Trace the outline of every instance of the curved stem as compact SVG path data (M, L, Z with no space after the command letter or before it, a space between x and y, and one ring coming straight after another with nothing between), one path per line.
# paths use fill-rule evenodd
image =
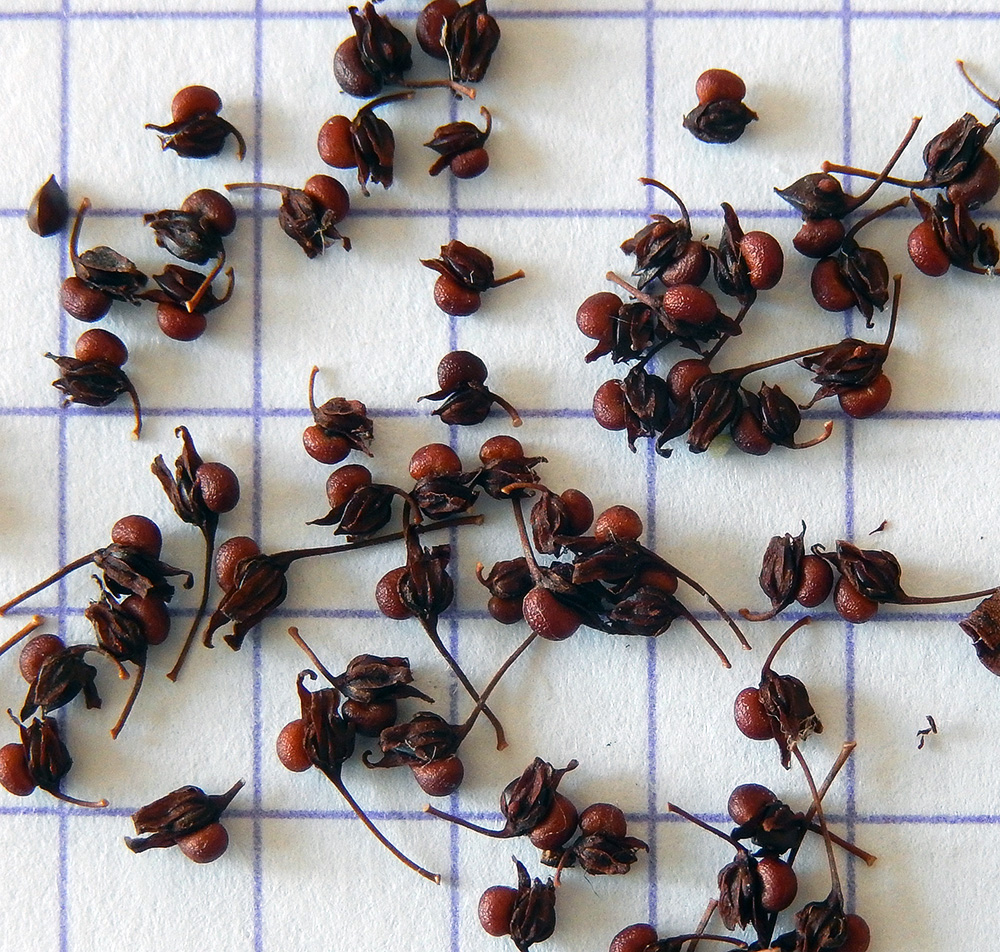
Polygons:
M919 597L907 595L895 601L896 604L942 604L952 602L985 598L997 593L1000 589L994 588L985 590L942 597Z
M502 278L494 279L491 285L492 289L525 277L525 274L523 270L519 269L519 270Z
M704 940L728 943L740 948L747 948L747 944L745 941L732 936L729 936L696 932L669 937L666 941L682 943L689 940ZM693 942L689 949L695 948Z
M28 623L0 646L0 656L27 636L43 624L45 619L39 615L34 615Z
M709 824L672 803L668 802L667 807L668 811L678 815L707 831L712 833L724 840L739 851L745 854L748 852L747 848L742 844L729 835L713 827Z
M4 615L10 609L35 594L43 590L70 573L83 566L92 563L97 552L93 552L69 563L50 576L4 604L0 608L0 616ZM5 643L0 649L0 655L11 645Z
M697 581L671 564L661 559L665 567L681 581L703 596L724 621L733 631L744 650L753 650L751 646L744 635L731 616L715 598Z
M256 182L239 182L224 185L227 191L253 188L277 191L286 194L291 190L288 186Z
M136 699L144 678L145 664L137 665L136 677L135 676L129 696L115 725L111 729L110 734L112 739L116 739L120 733L131 711Z
M698 944L699 939L705 931L719 904L718 899L711 899L708 904L704 913L695 930L695 937L688 947L688 952L694 952Z
M821 171L855 176L870 179L876 179L879 173L854 167L823 161ZM925 179L919 180L907 180L885 175L883 179L883 184L890 184L915 189L922 189L931 187L935 184Z
M515 522L529 572L535 584L543 584L544 578L535 556L527 531L520 496L510 495Z
M203 280L201 284L189 300L185 303L185 307L188 313L193 313L210 287L213 281L221 271L225 263L226 259L224 247L220 253L215 266Z
M69 249L71 261L74 265L74 269L79 256L78 253L78 238L84 214L92 207L89 198L85 197L81 200L69 238Z
M791 749L803 772L810 790L826 848L831 874L831 889L835 896L842 902L843 894L830 837L821 803L821 799L810 770L797 743L792 743Z
M780 357L762 361L731 370L721 372L739 381L749 374L778 365L786 362L820 354L836 345L827 345L810 348Z
M786 641L798 630L811 622L811 616L807 615L797 621L786 630L779 638L772 647L762 666L762 672L769 671L772 662L777 653Z
M436 629L436 619L432 620L420 617L420 622L432 643L441 655L472 699L478 704L481 700L481 696L476 690L441 639ZM498 750L503 750L508 746L502 725L496 716L489 708L484 706L481 710L493 726L496 734Z
M400 80L400 85L404 86L410 89L437 88L449 88L459 97L464 96L471 100L476 100L476 91L471 87L459 83L453 80L426 80L422 81L410 80Z
M688 231L690 232L690 219L687 208L679 196L672 190L657 180L645 177L640 177L639 182L645 185L654 187L659 189L668 195L677 205L679 209L683 220Z
M310 410L315 417L317 411L317 407L314 400L314 382L319 370L318 366L314 365L310 374L308 386L308 401Z
M822 433L810 440L800 443L792 442L788 444L791 449L801 449L808 448L821 443L828 439L831 435L833 430L833 421L826 421L823 426L824 428Z
M108 806L108 800L102 799L95 801L87 801L79 799L63 793L57 790L42 788L43 789L57 799L74 805L91 808L104 808Z
M844 240L852 239L861 228L898 207L903 207L909 203L909 196L904 196L887 205L870 213L862 218L857 222L846 232Z
M908 130L899 145L882 170L867 189L853 199L851 210L856 209L871 197L884 181L913 137L921 121L921 117L914 117Z
M831 831L827 830L827 834L832 842L846 851L862 860L869 866L874 865L877 860L877 857L846 840ZM822 828L816 823L810 823L808 827L811 832L822 834Z
M488 698L502 677L518 658L530 645L538 635L533 630L530 635L526 638L504 662L484 689L481 694L476 707L459 730L459 738L464 738L474 724L480 713L485 710L485 703Z
M518 427L522 425L522 420L518 412L508 401L491 391L487 391L494 402L507 412L514 427Z
M681 605L683 612L683 617L692 624L703 638L716 653L720 659L724 667L728 669L732 667L731 663L720 646L710 635L693 614Z
M483 835L495 838L510 838L510 834L506 832L506 828L499 830L493 830L479 826L461 818L441 811L429 804L425 804L422 808L424 812L436 817L447 820L457 825Z
M422 867L406 856L383 835L368 817L347 789L339 775L324 771L324 773L337 789L357 816L380 843L409 868L436 884L440 884L441 876Z
M210 588L210 580L213 567L214 543L216 529L214 525L210 530L203 530L205 545L205 556L202 595L193 620L174 666L165 676L172 681L176 681L188 653L192 645L198 628L206 610Z
M122 374L126 387L126 391L129 395L133 406L135 425L133 432L133 439L139 439L141 432L141 410L139 398L136 390L128 377Z
M1000 112L1000 99L994 99L989 97L971 78L968 73L962 60L956 60L956 64L961 74L965 80L983 100Z
M302 638L297 628L293 626L288 628L288 633L296 644L303 650L313 663L332 685L337 686L337 680L322 663L308 644Z
M605 276L607 280L627 291L632 297L654 310L660 310L661 301L654 297L642 291L620 278L616 273L609 271Z

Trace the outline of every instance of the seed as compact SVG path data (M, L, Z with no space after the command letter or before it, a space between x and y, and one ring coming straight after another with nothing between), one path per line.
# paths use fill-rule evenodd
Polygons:
M435 282L433 294L435 303L443 312L452 316L468 316L478 311L481 305L481 297L480 293L463 287L453 279L446 275L440 275Z
M528 626L540 636L548 640L559 641L570 637L582 625L582 618L575 610L559 601L549 589L540 586L536 586L528 592L523 601L522 611Z
M622 930L613 938L609 947L609 952L644 952L658 941L658 933L652 925L647 923L639 923L628 926Z
M690 398L692 388L697 381L711 373L711 368L706 360L697 358L686 358L675 363L671 368L666 379L670 395L676 403L682 403Z
M102 361L121 367L128 360L128 351L126 345L115 335L102 329L90 329L79 336L74 347L74 354L77 359L85 362Z
M276 753L279 761L287 769L293 772L302 772L312 767L312 763L304 748L305 724L301 719L296 719L285 725L279 733L276 743Z
M367 70L361 57L357 36L355 35L347 38L338 46L334 56L334 77L345 93L358 98L369 98L381 91L383 84L380 78Z
M489 155L485 148L480 147L457 154L450 160L449 167L453 175L460 179L469 179L477 177L485 172L489 166Z
M174 122L181 123L203 113L217 114L221 111L222 102L217 92L210 88L202 85L191 85L181 89L174 95L171 105L171 115Z
M205 315L197 311L188 312L186 308L179 305L166 303L158 303L156 313L157 324L164 335L171 339L179 341L190 341L198 339L207 329L207 320Z
M114 544L138 550L154 559L159 559L162 547L162 537L159 527L150 519L141 515L130 515L120 519L113 524L111 531L111 539Z
M627 831L627 822L623 811L618 807L609 803L595 803L584 809L579 816L579 828L584 835L603 834L617 838L625 838Z
M333 471L327 479L326 488L327 499L331 509L336 510L344 506L353 494L360 488L371 485L372 479L371 473L365 466L358 464L348 464Z
M329 118L320 129L317 140L317 150L322 161L326 164L339 169L349 169L357 167L357 160L351 137L351 120L345 115L336 115Z
M842 575L838 580L834 592L834 603L836 611L847 621L857 625L867 622L877 614L878 608L878 603L864 595L850 582Z
M845 227L839 219L833 218L824 219L806 219L793 239L793 245L798 252L807 257L819 259L832 255L840 246L846 233Z
M478 915L481 926L490 936L499 937L509 934L512 914L517 897L517 890L511 887L502 885L497 885L486 889L479 900L478 909Z
M223 591L228 592L236 588L236 580L235 575L238 564L243 560L260 554L260 548L254 540L246 536L237 536L227 540L218 547L215 556L215 571L217 583Z
M930 276L940 276L947 272L951 265L951 261L939 237L932 224L926 221L921 221L909 234L907 244L907 248L910 258L919 271Z
M970 210L974 210L992 199L1000 189L1000 167L994 157L984 149L974 161L967 172L957 181L951 183L947 189L948 201L955 205L961 205Z
M771 804L777 802L777 797L770 789L758 784L749 783L737 786L730 795L727 808L728 812L734 823L742 825L751 821L766 807Z
M131 594L122 601L121 608L140 623L145 641L152 646L162 644L168 636L171 622L169 613L165 603L154 595L140 596Z
M355 725L357 732L363 736L378 737L383 730L395 724L398 712L396 700L391 699L380 702L363 703L352 699L346 699L341 706L341 716Z
M460 758L456 756L451 756L440 760L432 761L414 766L412 770L413 775L421 789L429 796L439 797L448 796L455 792L461 784L464 774L464 766Z
M706 324L714 320L719 310L713 296L702 288L692 285L674 285L665 290L661 304L662 311L671 318L690 324Z
M865 919L856 914L847 914L844 921L846 938L839 948L840 952L866 952L869 947L871 938L870 929Z
M792 867L786 862L774 856L765 856L758 859L757 870L762 882L761 905L769 912L778 912L791 905L797 893L797 877Z
M592 408L593 416L600 426L606 429L616 431L625 429L627 425L627 406L623 388L620 381L616 379L611 379L603 383L595 393Z
M522 598L504 598L492 595L487 604L487 609L490 614L497 622L507 625L518 623L524 619Z
M584 336L590 339L599 340L610 338L613 332L614 320L623 304L621 300L615 293L604 291L589 296L579 307L576 314L577 327Z
M49 657L64 650L66 646L64 641L55 634L41 634L30 639L22 648L19 657L19 669L22 676L29 684L34 681L44 661Z
M564 491L559 496L566 508L569 523L566 529L567 533L573 535L582 535L592 524L594 517L594 508L589 496L579 490L570 488Z
M857 304L857 297L844 278L837 261L833 258L824 258L817 262L811 274L811 291L816 302L825 310L834 312L847 310Z
M760 421L749 410L744 409L732 426L731 435L734 443L741 451L750 455L760 456L768 454L774 443L764 434Z
M761 703L759 689L754 687L747 687L740 691L734 703L734 718L737 726L744 735L755 740L769 740L774 738L774 729L772 721Z
M229 235L234 231L237 221L235 209L226 196L212 189L199 189L189 195L181 205L181 211L201 214L204 223L208 224L215 232L224 237Z
M340 435L328 435L317 424L312 424L303 431L303 446L310 457L321 463L332 465L340 462L348 456L351 450L350 442Z
M598 516L594 526L594 537L602 542L623 541L635 541L641 536L643 529L643 524L640 516L631 508L621 505L617 505L607 509Z
M16 796L23 797L30 795L34 790L36 786L34 779L29 771L23 745L19 743L12 743L0 747L0 783L7 791Z
M699 104L703 104L723 100L730 100L741 101L746 97L746 87L744 81L736 74L726 69L720 68L712 68L702 73L696 81L695 91Z
M487 440L480 446L479 457L481 462L485 464L502 460L515 460L524 457L523 445L516 438L506 435L498 435Z
M418 448L411 457L409 464L409 473L412 479L419 481L423 479L461 473L462 469L461 461L457 454L450 446L440 443L431 443Z
M66 312L76 319L87 323L91 323L101 319L108 313L112 303L111 297L99 290L86 285L81 279L74 275L66 278L61 285L60 294L60 304Z
M200 864L205 864L215 861L223 855L228 847L229 841L228 833L221 823L216 822L177 840L177 845L183 854L194 862Z
M750 282L753 289L758 291L772 289L779 281L783 272L783 253L780 245L774 237L765 232L752 231L745 234L739 245L749 270Z
M220 514L231 511L238 503L240 496L239 480L234 471L224 464L217 462L205 462L198 467L195 474L195 487L207 508L212 512Z
M578 813L572 802L562 794L555 792L552 805L544 820L529 833L529 841L539 850L551 850L556 849L568 841L577 827Z
M350 209L350 202L349 195L345 187L337 180L331 176L323 174L316 174L307 179L303 186L302 191L317 202L324 208L332 212L335 222L340 222L346 217Z
M26 218L29 229L41 237L47 237L57 233L65 227L69 217L69 207L67 197L52 174L37 192L30 203Z
M404 604L399 592L399 583L408 571L406 565L391 570L381 577L375 586L375 601L380 611L389 618L400 620L413 617L413 611Z
M886 374L880 373L870 384L864 387L843 391L838 394L838 400L843 411L853 418L858 419L868 418L879 413L886 407L890 400L892 391L891 382Z
M816 555L804 555L800 563L800 582L794 598L804 607L812 608L822 604L829 596L833 587L833 570L828 561Z
M435 59L447 60L447 53L442 42L443 33L446 23L459 9L458 0L434 0L427 4L418 16L415 25L416 38L423 51Z

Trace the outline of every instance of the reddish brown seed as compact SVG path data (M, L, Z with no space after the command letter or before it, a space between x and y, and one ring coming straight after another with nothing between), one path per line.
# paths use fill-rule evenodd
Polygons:
M708 291L694 285L674 285L665 290L661 304L661 310L671 318L689 324L707 324L717 316L718 309L715 299Z
M473 383L480 384L484 383L488 376L488 370L484 362L476 355L467 351L451 351L442 358L437 367L437 378L439 387L443 390L451 390L465 384Z
M415 26L416 39L424 52L435 59L447 60L447 53L442 42L443 31L447 20L451 19L460 7L458 0L434 0L426 5L417 18Z
M177 845L183 854L189 859L198 864L205 864L213 862L221 857L228 847L229 841L228 833L222 823L216 822L177 840Z
M444 312L452 316L467 316L477 312L481 305L481 296L478 292L464 288L448 275L440 274L437 279L434 286L434 302Z
M210 88L202 85L191 85L181 89L174 95L171 106L171 113L174 123L182 123L200 114L218 114L222 107L222 102L217 92Z
M891 398L892 391L891 382L887 375L881 373L869 385L841 392L838 396L839 403L844 412L853 418L858 419L868 418L881 412L888 404Z
M340 222L346 217L350 209L350 202L349 195L345 187L336 179L331 176L323 174L316 174L307 179L303 187L303 191L323 208L332 212L335 222Z
M814 299L825 310L834 312L847 310L856 304L857 298L843 276L836 260L832 258L824 258L815 264L811 277L811 288Z
M804 556L800 563L800 580L795 599L804 607L811 608L819 606L829 597L833 587L833 570L828 561L816 555L810 554Z
M125 546L139 550L151 558L158 559L162 548L162 536L159 528L151 519L141 515L130 515L117 520L111 528L111 539L114 544Z
M369 98L376 95L382 88L382 80L368 71L361 58L357 35L352 35L343 41L337 48L334 58L334 77L345 93L358 98Z
M228 236L234 231L237 221L235 208L226 196L212 189L198 189L185 198L181 206L181 211L198 213L220 236Z
M462 469L461 460L457 454L450 446L440 443L431 443L418 448L411 457L409 464L409 475L415 480L461 473Z
M535 827L528 835L531 843L540 850L549 850L558 848L567 842L573 834L577 826L578 816L576 808L568 798L558 792L554 794L552 805L544 820Z
M29 683L34 681L43 662L49 657L65 649L65 643L60 637L54 634L40 634L27 641L22 648L19 657L19 669L23 679Z
M560 493L560 498L566 508L569 524L566 530L570 535L582 535L591 525L594 518L594 510L592 502L586 494L579 490L571 488Z
M582 833L587 835L600 834L605 834L613 837L622 838L626 836L627 828L627 821L624 813L618 806L608 803L595 803L584 809L579 815L579 826Z
M195 475L195 487L205 505L211 512L219 514L229 512L238 504L240 497L240 486L238 478L231 468L220 462L204 462L197 469Z
M524 619L522 598L502 598L498 596L491 596L487 604L487 609L491 616L498 622L505 625L516 624Z
M500 435L487 439L481 446L479 452L480 461L485 464L502 460L512 460L522 458L524 454L523 446L516 438L506 435Z
M61 231L67 224L69 217L69 209L67 196L53 174L46 180L33 197L26 214L26 223L30 230L40 237L48 237Z
M871 936L870 929L865 919L856 914L846 914L845 919L845 931L846 937L838 952L866 952L869 947Z
M320 129L317 140L317 150L322 161L329 166L340 169L348 169L355 168L357 164L351 133L351 120L345 115L336 115L329 118Z
M352 699L346 699L341 706L341 715L347 720L354 724L358 734L369 737L378 737L383 730L394 725L397 719L398 709L396 701L392 699L380 702L363 703Z
M797 877L791 865L775 856L764 856L758 860L757 871L762 883L761 904L766 911L775 913L787 908L794 900L797 893Z
M403 602L400 596L398 587L400 580L405 574L407 570L406 565L391 570L381 577L375 587L375 599L377 607L386 616L393 619L400 620L412 617L413 613Z
M746 97L746 87L744 81L736 74L726 69L720 68L711 68L702 73L697 79L695 89L699 104L724 100L741 101Z
M668 372L667 381L669 392L676 403L681 403L689 399L692 387L698 380L712 372L711 368L705 360L697 358L686 358L675 363Z
M133 594L122 600L121 609L137 620L142 627L144 637L149 645L155 646L163 643L169 635L170 625L170 615L165 603L154 595L148 595L143 597Z
M260 554L259 545L252 539L245 536L239 536L228 539L217 548L215 556L215 572L218 585L225 592L231 591L236 585L236 572L238 564L244 559Z
M760 456L765 455L771 450L773 443L764 433L760 421L749 410L744 409L731 427L731 435L734 443L739 450L750 455Z
M463 180L477 177L484 173L489 167L489 155L485 148L480 147L457 154L451 159L449 166L452 173L455 177Z
M740 691L734 702L734 719L739 730L746 736L755 740L769 740L774 738L774 732L773 724L761 702L758 687L747 687Z
M711 257L705 245L699 241L690 241L680 257L660 272L659 279L664 286L685 284L694 285L700 285L708 276L711 266Z
M652 587L666 594L674 594L678 586L678 577L664 568L656 567L649 567L641 571L638 577L639 584Z
M777 797L770 789L758 784L748 783L737 786L730 795L727 808L728 812L734 823L741 825L749 822L761 812L767 806L777 801Z
M595 340L607 339L611 336L615 319L622 305L621 299L615 294L611 292L603 291L591 295L582 302L577 311L576 316L577 327L585 337Z
M621 381L612 378L600 385L595 393L592 406L592 413L597 423L602 427L609 430L616 431L625 429L627 424L626 403L624 392Z
M780 245L772 235L761 231L752 231L745 234L739 245L740 249L748 268L751 287L758 291L772 289L779 281L783 272L783 252Z
M68 314L76 319L86 323L91 323L101 319L108 313L112 303L112 299L102 291L88 286L74 275L63 280L60 291L60 304Z
M22 797L30 795L34 790L36 785L29 771L23 746L19 743L12 743L0 747L0 784L13 795Z
M318 425L312 424L303 431L303 445L308 455L315 460L324 464L332 465L340 462L348 456L352 448L348 440L339 435L328 435Z
M910 233L907 243L907 248L910 258L919 271L930 276L941 276L949 270L951 262L940 239L930 223L922 221Z
M647 923L638 923L628 926L619 932L612 940L609 947L609 952L643 952L654 943L658 941L658 933L652 925Z
M509 934L511 920L517 897L517 890L508 886L498 885L491 887L484 891L479 901L478 908L479 921L484 931L491 936L500 937Z
M575 610L560 602L550 590L537 585L525 595L522 606L524 617L529 627L541 637L553 641L563 640L570 637L582 625L582 618Z
M371 484L372 480L371 472L365 466L358 464L348 464L333 471L327 479L326 488L327 499L331 509L340 509L358 489Z
M188 312L184 306L168 303L158 303L156 311L157 324L164 335L171 339L179 341L190 341L198 339L207 329L207 320L204 314L197 311Z
M818 259L832 255L840 246L846 234L845 225L838 219L810 219L805 221L793 239L793 245L798 252L807 257Z
M604 510L597 518L594 525L593 535L600 542L622 541L635 541L641 536L643 529L643 524L640 516L631 508L621 505L616 505Z
M878 613L878 602L865 596L849 581L842 575L837 581L834 592L834 605L836 610L846 621L856 624L866 623Z
M428 796L439 797L448 796L455 792L460 786L464 775L464 766L460 758L454 755L444 759L416 765L412 768L412 774L421 788Z
M960 180L950 184L947 189L948 201L956 205L960 204L971 210L975 210L992 199L1000 189L1000 167L991 153L983 150L970 169Z
M83 361L104 361L121 368L128 360L128 350L123 341L115 335L103 329L91 329L81 334L74 347L74 354L77 359Z
M312 763L304 748L305 724L303 720L297 719L285 725L279 733L276 743L276 753L279 761L287 769L294 772L303 772L311 767Z

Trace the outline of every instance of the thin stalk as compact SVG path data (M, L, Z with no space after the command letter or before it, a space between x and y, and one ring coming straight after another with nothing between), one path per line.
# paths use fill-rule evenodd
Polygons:
M732 936L700 933L697 932L668 937L665 941L682 943L689 940L694 940L689 947L689 951L695 948L695 943L700 940L704 940L729 943L739 948L748 948L747 943L745 941Z
M213 281L223 268L226 260L225 250L222 249L215 266L204 279L202 283L198 288L190 299L185 303L185 307L188 313L193 313L210 287Z
M842 903L843 895L841 884L832 847L832 843L822 807L820 797L810 770L797 744L793 744L791 749L803 772L810 790L826 848L831 874L831 890L835 897Z
M6 614L9 610L35 594L43 590L77 569L93 562L96 555L96 551L79 558L67 564L45 579L4 604L0 608L0 616ZM12 641L0 646L0 654L7 650L16 641Z
M314 665L332 685L337 686L337 680L322 663L311 648L300 635L299 630L293 626L288 628L288 633L296 644L303 650L313 663Z
M921 117L914 117L908 130L881 172L875 178L867 189L853 199L852 210L857 208L870 198L885 180L911 140L921 121Z
M926 597L919 597L906 595L896 600L894 604L942 604L952 602L970 600L984 598L994 594L998 591L997 587L985 590L959 594L949 596L939 597L930 596Z
M505 828L500 830L493 830L479 826L461 818L439 810L428 803L423 806L422 810L426 813L439 818L447 820L457 825L483 835L495 838L508 838L512 835L507 833Z
M481 694L476 707L459 730L460 739L464 737L472 728L479 714L486 711L485 702L506 672L526 649L530 646L537 636L537 632L533 632L517 647L501 666Z
M657 180L645 177L640 177L639 182L645 185L654 187L659 189L665 193L677 204L686 227L690 233L690 219L687 208L679 196L672 190Z
M79 799L63 793L57 790L43 788L57 799L74 805L91 808L104 808L108 806L108 802L105 798L95 801L87 801Z
M517 530L529 572L535 584L543 584L544 576L537 562L527 531L520 496L510 495ZM506 487L513 491L514 487Z
M857 232L866 225L898 207L903 207L909 203L909 196L904 196L879 209L876 210L863 217L857 222L846 232L844 240L853 239Z
M835 173L856 176L868 179L876 179L879 173L850 166L824 161L821 167L823 172ZM934 184L926 179L916 180L907 180L886 175L882 180L884 184L890 184L915 189L921 189L930 187Z
M753 650L751 646L742 632L736 624L734 620L718 601L697 581L671 564L661 559L666 569L694 590L703 596L724 621L733 631L744 650Z
M688 952L694 952L698 944L700 938L704 933L716 910L719 904L717 899L712 899L709 902L704 913L695 930L695 937L688 947Z
M138 693L143 681L145 669L145 664L136 664L136 673L129 696L116 723L111 729L110 734L113 739L117 739L126 721L137 698Z
M825 441L831 436L833 428L833 421L826 421L823 425L823 432L819 435L810 440L799 443L794 441L788 444L789 448L798 449L808 448L812 446L817 445Z
M721 647L718 644L710 635L704 627L690 611L682 606L683 611L682 616L690 623L691 623L703 638L716 653L725 668L729 669L732 667L731 663Z
M769 671L772 662L777 653L786 641L798 630L811 622L811 616L807 615L797 621L786 630L773 645L762 666L762 671Z
M441 878L440 874L434 873L420 866L404 854L383 835L368 817L347 789L338 773L323 771L328 778L334 785L358 817L379 842L384 846L405 865L433 883L440 884Z
M989 97L971 78L968 73L962 60L956 60L956 64L961 74L966 81L981 98L996 109L1000 111L1000 100ZM996 119L993 124L995 125Z
M202 593L195 615L179 654L173 667L165 676L172 681L176 681L194 640L198 628L206 610L210 588L210 580L213 567L214 546L216 527L214 526L207 530L203 529L203 535L205 543L205 556Z
M511 282L525 277L525 274L523 270L519 269L518 271L499 279L494 279L491 286L493 288L498 287Z
M734 335L727 333L721 336L710 351L703 358L706 362L710 362L718 353L725 342ZM737 325L741 325L743 320L755 301L751 301L742 304L741 308L734 321Z
M452 90L460 99L463 95L471 100L475 100L476 96L476 91L471 87L459 83L453 80L426 80L422 81L410 80L399 80L400 85L404 86L410 89L439 88L447 88Z
M697 826L714 834L728 843L742 853L747 854L748 850L745 846L727 834L715 828L679 807L668 801L667 806L668 811L677 814Z
M44 623L44 617L39 615L34 615L28 623L0 646L0 655L2 655L8 650L34 631Z

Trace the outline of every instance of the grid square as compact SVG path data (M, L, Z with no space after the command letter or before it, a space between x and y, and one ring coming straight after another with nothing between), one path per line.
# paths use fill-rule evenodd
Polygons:
M67 0L74 14L87 13L105 13L115 17L126 16L131 17L154 18L158 14L174 14L181 12L196 14L201 19L215 15L221 19L232 20L235 14L244 14L240 19L246 19L246 14L252 13L257 5L255 0L195 0Z
M62 54L62 33L59 23L48 19L28 19L16 22L0 22L8 38L0 72L0 83L5 89L32 88L38 95L31 97L11 96L0 119L0 135L10 151L21 153L24 159L9 167L0 186L0 206L26 209L32 197L52 172L60 179L61 80L59 67ZM41 5L27 9L47 9Z
M186 31L183 44L178 41L175 22L169 17L144 20L142 29L131 32L128 44L121 43L121 20L97 17L71 20L69 43L69 109L73 119L69 134L69 171L74 183L81 182L96 206L156 211L166 201L178 201L199 187L219 188L248 173L236 158L234 138L229 136L221 155L204 160L186 159L171 151L162 152L156 132L142 128L145 123L169 124L171 100L179 89L190 84L210 85L224 101L221 116L250 137L253 120L253 22L246 20L209 19L198 22L198 28ZM150 76L137 86L133 77L152 63L157 66ZM134 89L132 96L95 95L95 91Z
M13 811L3 817L0 826L0 843L18 874L5 877L5 891L8 900L0 913L0 950L12 952L24 946L25 910L31 910L31 927L35 942L58 948L61 918L59 881L61 874L60 847L60 826L63 821L48 805L55 803L45 792L39 792L29 800L16 798L2 791L3 809ZM33 815L31 810L45 811Z

